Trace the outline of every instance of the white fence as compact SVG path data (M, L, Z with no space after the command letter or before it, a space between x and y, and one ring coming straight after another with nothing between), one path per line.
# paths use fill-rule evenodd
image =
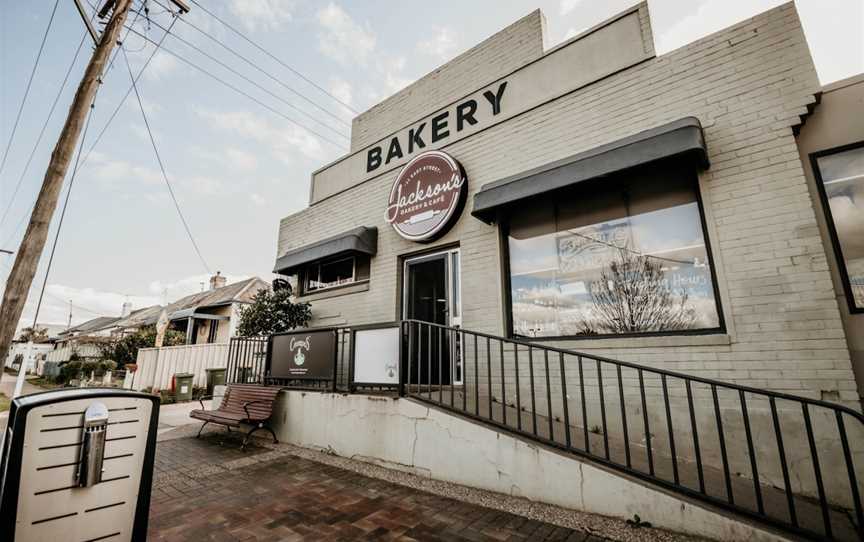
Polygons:
M136 372L127 371L123 387L127 389L141 390L145 388L151 388L155 391L169 389L174 375L178 373L194 373L193 385L202 387L206 385L206 369L213 368L225 368L227 364L228 348L228 343L211 343L209 344L174 346L170 347L140 349L137 358L137 368Z
M80 344L78 345L69 345L58 348L47 353L46 357L46 361L59 362L69 361L73 353L77 353L80 358L98 358L102 357L102 353L96 344Z

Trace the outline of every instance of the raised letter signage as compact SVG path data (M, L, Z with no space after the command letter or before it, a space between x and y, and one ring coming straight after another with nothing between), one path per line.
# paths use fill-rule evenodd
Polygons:
M467 179L460 164L449 155L441 151L427 151L415 157L402 168L391 189L385 218L394 228L399 235L408 240L422 242L430 241L444 234L457 219L464 206L467 190Z

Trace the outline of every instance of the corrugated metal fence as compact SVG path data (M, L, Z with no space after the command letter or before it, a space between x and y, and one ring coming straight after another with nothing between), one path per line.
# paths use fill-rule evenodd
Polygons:
M137 369L134 373L128 370L124 382L124 388L138 390L149 388L156 390L169 389L174 374L181 373L194 373L193 385L201 387L206 386L206 369L213 368L225 368L228 354L228 343L211 343L206 344L140 349L137 358Z

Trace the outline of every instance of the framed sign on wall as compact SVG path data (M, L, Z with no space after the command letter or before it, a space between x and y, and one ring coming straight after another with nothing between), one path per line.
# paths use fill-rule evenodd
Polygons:
M395 386L399 384L399 366L400 328L398 323L388 323L357 327L352 330L351 355L352 385L370 385Z
M271 378L276 378L306 380L333 380L334 376L337 353L337 332L335 328L323 328L311 330L300 330L271 335L269 339L266 373Z

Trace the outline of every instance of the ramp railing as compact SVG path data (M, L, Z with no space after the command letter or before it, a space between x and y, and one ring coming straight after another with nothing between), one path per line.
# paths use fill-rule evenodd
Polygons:
M402 321L402 394L583 457L657 485L811 539L859 540L862 536L862 466L864 462L864 415L844 405L729 383L548 346L414 320Z

